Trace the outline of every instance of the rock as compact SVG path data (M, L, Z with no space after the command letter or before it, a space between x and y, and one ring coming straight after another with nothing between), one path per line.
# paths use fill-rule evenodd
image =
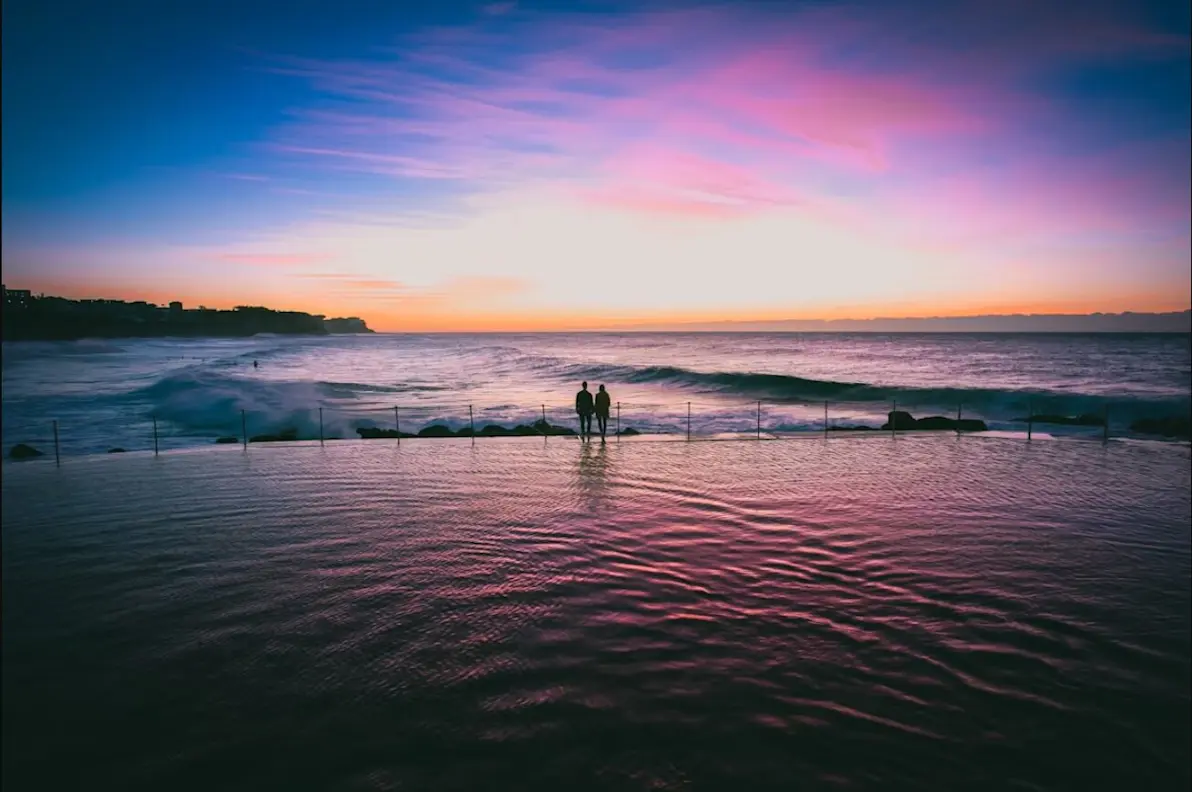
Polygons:
M411 433L399 432L394 429L370 427L360 427L356 429L357 434L363 439L394 438L411 438L417 436Z
M891 422L895 423L895 430L949 431L987 431L987 426L984 421L977 419L962 419L958 420L943 416L930 416L915 420L909 413L901 411L889 413L889 420L880 428L887 431L891 430Z
M515 430L511 430L499 425L494 424L490 424L483 427L478 434L479 436L490 437L507 436L514 433Z
M240 438L235 437L231 436L220 436L215 441L216 444L234 444L240 442Z
M574 436L578 432L570 428L553 425L542 419L534 422L532 426L536 434L541 434L553 436Z
M537 436L542 433L533 426L522 425L518 425L510 432L516 436Z
M424 428L417 433L418 437L440 438L455 437L455 433L448 427L443 425L431 425Z
M620 436L630 437L633 436L638 436L642 433L631 427L627 427L619 431Z
M1068 416L1052 414L1035 414L1025 418L1015 419L1020 422L1027 422L1060 425L1089 426L1104 426L1104 420L1102 416L1091 414L1084 414L1077 416Z
M44 454L33 447L23 443L20 443L12 447L9 454L9 458L14 459L29 459L38 457Z
M108 454L115 453L124 453L127 451L123 448L119 447L115 447L108 450Z
M1145 418L1134 421L1130 426L1131 431L1168 437L1175 437L1187 439L1192 438L1192 421L1187 417L1169 416L1161 418Z
M455 432L457 437L470 437L473 435L473 431L471 427L463 427Z
M903 411L892 411L888 413L888 421L880 428L884 430L896 429L894 430L908 430L916 428L917 421L907 412Z
M250 437L249 443L268 442L289 442L298 440L296 429L286 429L274 434L263 434Z

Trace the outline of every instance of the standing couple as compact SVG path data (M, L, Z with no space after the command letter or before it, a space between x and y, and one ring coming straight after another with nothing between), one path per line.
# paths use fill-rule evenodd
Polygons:
M610 411L611 399L603 384L599 385L598 392L593 400L593 395L588 389L588 384L585 380L576 396L575 407L580 423L580 440L591 439L591 421L593 413L596 415L600 434L604 443Z

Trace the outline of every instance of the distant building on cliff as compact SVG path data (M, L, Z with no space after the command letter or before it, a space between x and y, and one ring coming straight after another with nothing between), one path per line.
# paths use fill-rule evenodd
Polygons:
M3 292L3 302L4 308L26 309L31 305L32 295L29 290L8 290L6 286L0 285L0 288Z

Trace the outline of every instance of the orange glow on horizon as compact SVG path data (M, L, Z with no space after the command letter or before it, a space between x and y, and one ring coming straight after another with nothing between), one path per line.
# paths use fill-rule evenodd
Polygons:
M260 290L234 296L225 289L210 290L198 295L172 293L162 287L140 287L111 282L84 284L40 280L26 284L12 284L10 288L29 288L32 292L74 299L106 299L141 300L163 306L176 299L189 308L231 309L239 305L260 305L277 310L292 310L330 317L358 316L377 332L549 332L715 324L890 319L912 319L996 315L1121 313L1129 311L1139 313L1177 312L1192 309L1192 300L1152 291L1059 301L1001 302L975 300L945 304L889 301L883 303L749 311L572 311L543 309L519 311L465 310L436 299L411 300L405 310L365 298L358 301L330 300L299 291Z

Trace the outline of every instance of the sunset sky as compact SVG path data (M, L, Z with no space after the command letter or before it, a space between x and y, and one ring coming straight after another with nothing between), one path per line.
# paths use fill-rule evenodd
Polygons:
M77 2L15 0L3 4L3 275L6 286L76 297L101 296L226 307L244 303L366 318L375 329L536 329L680 321L1186 309L1190 303L1192 131L1188 2L604 2L455 4L448 2Z

